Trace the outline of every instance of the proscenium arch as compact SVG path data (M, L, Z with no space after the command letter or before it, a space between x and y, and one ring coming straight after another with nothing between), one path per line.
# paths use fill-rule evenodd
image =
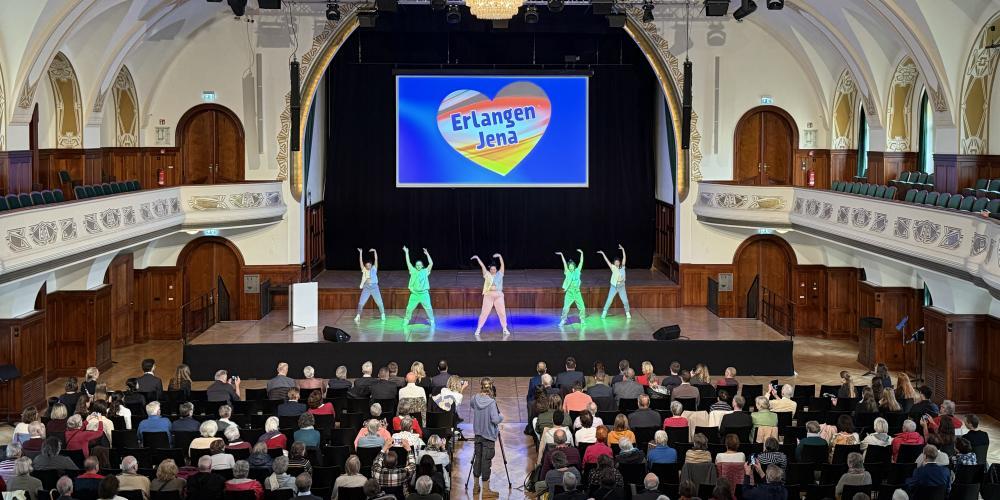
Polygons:
M666 99L673 125L674 143L679 146L682 142L681 103L678 88L678 78L674 76L678 71L676 59L670 62L664 54L669 54L667 42L657 35L653 24L639 21L642 12L637 9L629 9L624 30L637 44L649 63L660 84L660 88ZM344 14L344 20L314 58L303 81L300 94L302 98L300 116L309 116L321 80L332 60L348 37L359 27L357 10ZM690 167L688 151L676 146L674 151L676 170L674 182L679 200L684 201L689 190ZM301 150L293 151L288 147L289 162L290 192L297 201L301 201L304 187L303 159ZM299 139L303 141L308 120L300 120ZM692 141L695 156L700 157L696 143ZM692 138L697 134L692 126Z

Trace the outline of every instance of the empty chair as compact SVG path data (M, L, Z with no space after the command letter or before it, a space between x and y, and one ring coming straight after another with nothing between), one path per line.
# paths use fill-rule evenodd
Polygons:
M114 182L110 184L111 189L113 194L121 193L122 191L121 186L118 182Z
M919 190L912 201L917 204L924 204L928 193L924 190Z
M896 186L891 186L886 189L886 191L884 197L886 199L895 199L897 191L898 190Z
M100 193L98 193L94 186L89 185L84 187L86 193L88 198L91 198L103 195L103 191Z
M914 202L918 192L919 191L915 189L911 189L906 192L906 193L903 201L908 202Z
M970 196L963 198L958 208L959 210L966 211L970 211L977 200L975 197Z
M968 196L964 197L961 195L955 194L948 200L947 208L952 209L959 209L960 205L964 198L973 198L972 196Z
M1000 198L990 200L985 209L986 210L991 213L995 213L1000 212Z
M8 205L7 204L6 198L0 196L0 211L5 211L9 209Z
M971 211L976 212L980 212L985 210L991 199L985 197L981 197L976 199L971 208Z
M851 192L854 194L860 194L863 188L863 184L859 183L855 183L853 187Z
M883 198L885 193L887 189L887 186L883 185L878 185L874 194L875 197L879 198Z
M925 183L927 178L927 174L923 172L919 172L918 171L916 180L912 182L914 182L917 184L921 184Z
M831 189L835 191L839 191L841 189L839 189L841 185L841 181L840 181L834 180L831 185Z
M880 186L876 184L869 184L866 194L868 196L874 196L877 192L877 190Z
M26 193L20 193L18 197L21 207L30 207L34 205L33 201L30 194Z
M940 193L936 205L938 207L946 207L948 202L952 196L950 193Z
M973 188L965 188L961 191L963 195L970 195L975 194L976 191L986 191L989 183L989 179L982 178L977 180Z
M76 186L73 191L76 198L77 199L85 199L89 196L88 195L84 187L82 186Z
M44 204L51 204L56 202L55 197L51 190L45 190L41 192L41 196L43 200Z
M19 197L15 194L9 194L5 197L8 207L11 209L16 209L21 208Z
M928 174L924 182L925 186L929 189L933 190L935 185L935 175L932 173Z
M935 191L936 192L932 192L928 193L925 199L924 204L932 206L936 205L939 195L939 193Z
M109 195L114 194L114 192L111 187L110 183L103 183L99 186L103 193L105 195Z
M132 180L133 190L137 191L142 189L141 186L141 184L139 180Z

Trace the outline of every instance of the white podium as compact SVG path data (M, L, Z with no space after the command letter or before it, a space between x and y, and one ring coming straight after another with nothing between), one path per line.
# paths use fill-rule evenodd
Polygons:
M296 283L291 285L289 291L289 325L294 328L305 328L318 326L318 283L314 282L309 282L305 283Z

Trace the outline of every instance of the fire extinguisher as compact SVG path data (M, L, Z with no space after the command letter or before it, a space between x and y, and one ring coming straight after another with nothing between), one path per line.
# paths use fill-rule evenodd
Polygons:
M807 183L809 187L815 187L816 176L815 171L812 167L808 170L807 177Z
M165 171L162 169L158 169L157 172L157 183L160 187L161 186L165 185Z

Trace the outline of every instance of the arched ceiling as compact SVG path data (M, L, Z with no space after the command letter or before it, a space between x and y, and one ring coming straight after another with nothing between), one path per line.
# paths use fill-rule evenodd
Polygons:
M914 59L924 82L942 95L939 101L940 118L957 122L956 106L966 58L976 32L990 15L1000 9L1000 0L788 0L783 11L768 11L759 0L760 9L746 20L755 23L772 35L808 72L822 110L828 112L837 75L846 67L853 73L863 96L884 117L886 93L896 62L905 55ZM0 20L0 63L5 69L6 86L13 110L12 123L25 123L28 109L15 106L18 101L31 96L31 86L36 85L54 54L61 50L74 61L79 70L88 123L100 122L103 96L123 63L130 65L138 86L155 87L157 70L167 67L194 32L209 23L232 17L226 4L199 0L39 0L8 6ZM323 4L298 5L295 9L322 10ZM657 18L657 22L674 24L676 20ZM150 96L154 93L140 89L140 96Z

